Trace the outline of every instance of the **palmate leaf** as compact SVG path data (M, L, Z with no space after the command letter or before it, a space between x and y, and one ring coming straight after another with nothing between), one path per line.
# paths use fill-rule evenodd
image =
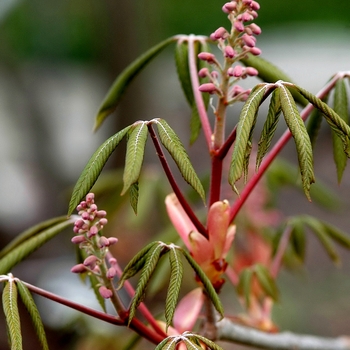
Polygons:
M0 259L0 274L4 274L9 272L12 268L25 258L59 233L73 224L73 220L69 219L64 222L58 223L46 229L18 245L12 250L10 251Z
M277 128L279 117L281 110L279 91L278 89L275 89L272 94L270 103L267 117L265 122L263 128L258 145L257 157L256 162L256 170L258 170L262 161L268 150L270 146L273 137Z
M247 147L250 140L251 134L254 127L257 116L258 109L263 98L266 90L266 84L259 84L254 87L243 107L240 116L237 128L237 133L234 150L232 155L232 159L230 167L229 178L229 182L236 193L239 193L235 186L236 181L242 176L244 168L245 161L247 157Z
M172 337L164 339L161 343L159 343L155 349L156 350L175 350L178 342L177 338L173 337Z
M161 242L157 242L159 243L155 245L148 251L145 263L133 297L131 303L129 310L129 314L128 323L130 323L135 315L138 307L142 301L144 297L145 292L150 279L157 265L159 259L166 245Z
M346 124L349 124L348 107L348 99L346 86L344 81L345 80L341 79L336 82L334 96L334 109L337 114L344 120ZM333 148L333 156L337 171L338 183L340 183L347 163L347 156L344 151L343 143L339 136L332 130Z
M318 109L322 112L327 122L334 132L339 136L343 143L343 147L344 151L349 158L350 154L350 139L349 141L350 133L350 128L342 118L324 102L309 92L302 88L298 86L294 85L297 90L301 94L312 104Z
M121 97L128 86L135 76L158 54L171 43L175 41L177 37L171 37L154 46L126 67L123 71L117 78L114 82L103 101L98 111L95 121L94 130L97 130L101 125L108 115L112 113L116 108L120 101Z
M22 337L21 332L20 319L18 310L17 297L18 294L16 285L14 279L11 277L5 285L3 292L2 298L3 308L6 320L10 345L12 350L22 350Z
M212 302L215 308L223 318L224 312L223 307L219 298L212 284L204 272L201 268L193 258L186 250L182 249L181 250L181 251L195 272L197 276L202 283L205 289L208 296Z
M285 86L281 85L278 89L280 90L280 96L281 106L285 119L287 125L295 141L297 151L298 159L302 180L303 188L307 197L311 202L310 193L309 195L311 185L315 180L313 170L313 163L312 146L303 121L296 106L291 93Z
M165 120L161 119L155 119L153 123L156 123L160 139L161 142L170 154L174 160L181 174L187 183L199 194L203 201L205 200L205 192L203 187L191 163L188 155L184 147L179 138L176 134L171 128Z
M20 297L24 304L30 315L39 340L43 350L49 350L49 349L44 328L39 312L32 296L30 292L26 286L20 280L16 280L16 283Z
M183 276L183 267L182 263L181 258L178 251L175 247L171 247L169 251L169 258L171 271L170 274L170 281L167 294L165 308L166 332L172 321L177 303Z
M69 216L73 212L81 200L89 191L97 180L101 172L107 161L120 142L126 135L132 126L128 126L117 133L105 141L96 151L90 159L85 167L78 180L74 188L69 205L68 214Z
M124 185L122 191L122 196L130 187L130 186L138 182L143 162L144 156L144 152L148 134L147 122L140 122L133 125L128 138L127 145L125 165L123 176L123 181Z

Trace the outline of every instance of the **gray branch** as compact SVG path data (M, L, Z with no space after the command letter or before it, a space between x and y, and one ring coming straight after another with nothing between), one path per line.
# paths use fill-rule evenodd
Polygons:
M307 335L294 334L290 332L272 333L268 333L244 326L235 323L226 318L225 318L217 323L218 339L228 341L239 343L244 345L253 346L260 349L279 350L350 350L350 337L327 338Z

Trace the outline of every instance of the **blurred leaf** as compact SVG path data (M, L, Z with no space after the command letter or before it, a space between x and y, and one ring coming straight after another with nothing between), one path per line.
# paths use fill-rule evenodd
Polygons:
M245 301L245 305L249 308L250 304L251 290L252 279L253 275L253 271L249 268L245 268L240 272L239 277L239 281L237 286L237 290L238 294L244 297Z
M180 172L187 183L192 186L201 197L204 202L205 200L205 192L203 187L191 163L188 155L184 147L179 138L176 134L171 128L165 120L161 119L156 119L155 121L161 142L165 147L168 151L174 160L177 165Z
M288 89L282 85L279 88L280 92L281 106L288 127L295 141L297 152L299 165L302 178L303 188L307 197L311 202L310 193L310 186L315 180L313 170L313 159L312 148L310 140L303 121L301 118L292 96Z
M24 304L30 315L43 350L49 350L46 337L44 326L41 319L39 312L32 296L30 292L26 286L20 280L16 280L16 283L20 297Z
M123 180L124 184L121 195L125 194L125 193L130 187L132 185L138 181L140 174L143 162L144 156L144 152L146 144L148 133L147 122L141 122L134 124L130 132L127 143L126 157L124 171L123 176ZM133 200L138 199L134 196ZM137 202L135 203L136 207L137 207Z
M308 119L307 127L307 131L309 135L310 141L312 145L313 149L314 149L317 137L318 137L322 122L323 117L321 112L317 109L314 109L310 115Z
M298 220L292 220L291 242L294 251L301 262L304 262L305 258L306 246L306 234L303 223Z
M350 235L344 232L338 228L328 223L323 222L323 226L325 230L332 239L347 249L350 249Z
M29 255L40 247L45 243L54 237L65 229L73 224L73 220L66 220L65 222L61 222L53 225L45 229L39 233L23 242L10 251L0 259L0 274L4 274L9 272L12 268Z
M97 180L101 172L107 161L115 149L130 129L133 126L128 126L117 133L104 142L97 150L90 159L85 167L78 180L73 190L72 196L69 204L68 215L71 215L74 210L81 200L89 191Z
M334 110L346 124L349 124L348 107L348 99L345 81L343 79L336 81L334 96ZM337 171L338 183L340 183L347 163L347 156L344 151L343 143L339 136L337 135L335 131L332 131L333 147L333 156Z
M171 43L177 39L175 37L171 37L154 46L139 57L126 67L123 71L117 78L114 82L103 101L96 116L95 121L94 130L97 130L101 125L108 115L112 113L116 108L119 103L122 96L124 92L130 83L141 70L158 54L166 47Z
M6 283L3 292L2 298L3 308L6 320L8 332L9 342L12 350L22 350L22 340L20 320L18 309L17 298L17 288L14 279L10 278Z
M273 300L277 301L278 299L278 290L275 281L271 275L267 267L261 264L255 264L253 270L258 281L260 285L266 294L266 295L271 297Z
M210 349L215 350L224 350L221 347L210 340L200 335L196 334L195 337L201 341L203 343Z

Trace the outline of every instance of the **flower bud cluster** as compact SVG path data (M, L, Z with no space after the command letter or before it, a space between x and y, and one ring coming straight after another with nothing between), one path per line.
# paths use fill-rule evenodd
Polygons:
M253 55L260 55L261 51L256 45L256 37L253 35L259 35L261 31L260 27L253 22L258 16L257 12L260 7L259 3L253 0L238 0L225 3L222 8L223 12L227 13L232 27L230 31L226 30L223 26L211 33L210 38L217 43L225 61L222 67L213 54L208 52L201 52L197 57L206 62L214 68L210 73L209 68L204 68L199 71L199 76L209 78L209 82L203 84L198 88L202 92L206 92L212 94L216 94L221 97L227 95L227 103L232 103L238 100L243 101L249 96L248 91L237 93L237 89L233 89L233 85L240 79L244 79L249 76L255 76L259 73L255 68L249 67L244 68L238 65L233 68L233 64L245 57L249 53ZM223 80L229 83L223 85ZM217 78L221 75L221 81Z
M75 221L73 230L76 235L71 240L73 244L78 244L80 249L84 250L86 256L87 256L83 262L72 267L71 272L76 273L85 273L87 272L95 275L99 280L101 285L99 291L102 297L109 298L113 295L112 291L105 286L105 280L113 279L116 275L116 261L113 257L109 259L109 267L107 266L106 257L108 251L108 247L118 242L118 239L114 237L107 238L99 233L107 223L106 215L108 214L103 210L98 210L98 208L94 201L94 194L89 192L84 200L76 207L80 218Z

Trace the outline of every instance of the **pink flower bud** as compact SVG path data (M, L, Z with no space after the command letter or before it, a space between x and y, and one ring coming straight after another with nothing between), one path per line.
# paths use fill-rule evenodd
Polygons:
M244 71L243 67L239 65L238 65L234 67L233 70L233 76L236 77L241 77Z
M242 4L248 6L250 6L252 2L252 0L242 0Z
M260 49L256 47L251 47L249 51L254 55L257 56L261 54L261 50Z
M78 264L76 265L71 268L71 272L74 273L81 273L86 272L86 267L82 264Z
M85 224L84 220L80 219L79 219L75 221L74 226L78 228L83 228L81 227Z
M88 238L90 238L96 235L97 235L98 231L99 231L97 227L98 226L93 225L93 227L92 225L88 233Z
M234 58L236 56L236 52L235 51L231 46L227 45L225 48L224 53L225 57L232 58Z
M97 210L97 205L95 204L91 204L90 208L90 212L93 212Z
M237 8L237 3L234 1L233 1L226 3L222 8L223 12L228 13L229 13L236 10Z
M102 286L99 288L99 292L101 296L105 299L110 299L113 294L113 292L111 290L104 286Z
M212 83L206 83L199 86L199 91L203 92L207 92L211 94L215 93L217 90L216 86Z
M113 257L108 260L108 261L110 265L113 265L117 263L117 260Z
M83 235L80 235L72 237L71 242L74 244L78 244L82 243L86 241L86 239Z
M82 219L85 220L89 220L90 218L90 214L86 212L83 212L81 215Z
M199 70L198 75L199 77L204 78L208 76L209 75L209 71L208 68L203 68Z
M254 23L250 23L248 27L251 29L252 33L256 35L260 35L261 33L261 28L257 25ZM247 27L246 28L247 30Z
M219 73L218 72L214 70L215 71L210 72L212 73L210 74L213 79L217 79L219 77Z
M115 268L114 267L110 267L107 272L106 275L107 278L109 279L113 279L117 274L117 272Z
M257 76L259 72L258 71L258 70L252 67L248 67L245 69L245 73L250 76Z
M99 247L101 248L108 247L110 245L109 241L105 236L101 236L99 240Z
M236 21L238 20L234 21L234 24L233 22L235 29L239 32L243 32L244 30L244 26L242 22L240 21Z
M102 218L106 217L107 213L105 210L100 210L96 212L96 217L101 218Z
M247 45L249 47L254 47L256 43L256 41L255 37L252 36L247 34L248 33L246 33L242 35L242 39L245 45Z
M105 218L101 218L98 222L99 225L102 229L103 227L104 226L108 223L108 220Z
M214 63L216 61L215 57L216 56L211 53L207 52L202 52L198 54L198 58L204 61L207 61L209 63Z
M245 91L241 86L237 85L235 85L232 89L232 97L234 97L240 94Z
M260 9L260 6L258 2L254 1L252 1L250 5L251 9L256 11Z
M255 11L250 11L250 13L253 17L255 20L258 16L258 13Z
M254 19L252 15L246 12L242 14L242 22L246 22L250 21Z
M214 38L219 39L226 39L229 35L229 34L225 28L223 27L221 27L217 29L214 33Z
M84 260L83 265L88 267L92 269L96 266L96 263L98 259L96 256L92 255L89 256Z
M227 71L228 76L232 77L233 76L234 68L232 67L230 67Z
M95 197L94 193L88 193L86 196L86 202L92 204L94 201L94 197Z
M109 244L110 245L112 245L117 243L118 241L118 239L114 237L110 237L108 238Z
M87 206L87 205L85 201L81 201L83 202L79 202L81 203L77 206L76 210L77 208L77 212L78 211L85 209Z

